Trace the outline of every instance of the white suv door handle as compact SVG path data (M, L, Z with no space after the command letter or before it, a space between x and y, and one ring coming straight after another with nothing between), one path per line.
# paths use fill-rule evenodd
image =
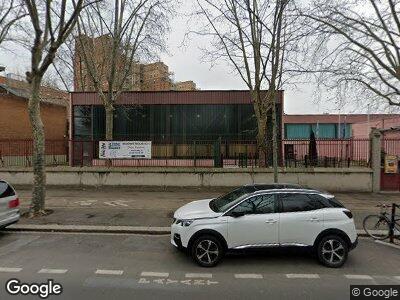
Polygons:
M309 221L313 222L317 222L321 220L318 218L310 218Z
M268 224L273 224L277 222L277 220L270 219L265 222Z

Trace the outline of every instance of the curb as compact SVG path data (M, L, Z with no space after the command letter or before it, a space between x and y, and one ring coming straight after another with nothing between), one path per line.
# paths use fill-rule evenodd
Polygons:
M24 225L17 224L6 227L3 231L34 232L57 232L80 233L105 233L124 234L128 233L133 234L163 235L170 234L170 227L157 227L135 226L108 226L86 225L60 225L56 224L40 225L36 225L26 224Z
M66 225L50 224L42 225L24 224L26 225L19 224L15 224L3 229L3 231L20 232L52 232L87 233L103 233L126 234L136 234L159 235L166 235L170 234L170 227L137 226L109 226L87 225ZM366 237L368 236L364 230L357 230L358 237Z
M396 249L400 249L400 245L396 244L394 244L387 242L379 240L374 241L379 244L391 247Z

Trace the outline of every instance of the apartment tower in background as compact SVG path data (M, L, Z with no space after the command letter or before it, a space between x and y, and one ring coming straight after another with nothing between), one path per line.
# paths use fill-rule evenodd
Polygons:
M108 87L107 76L111 61L112 36L104 35L96 38L92 38L85 36L76 39L75 45L74 62L74 91L95 91L94 83L90 75L88 67L85 62L85 55L91 55L93 63L97 66L98 77L103 90L107 91ZM197 89L196 85L193 81L175 82L171 79L172 75L168 66L162 62L157 62L146 64L138 62L134 62L128 73L122 88L125 91L169 91L173 90L182 91L193 91ZM123 81L123 73L119 70L124 70L129 63L129 59L120 51L117 55L116 64L117 62L117 85L119 80Z

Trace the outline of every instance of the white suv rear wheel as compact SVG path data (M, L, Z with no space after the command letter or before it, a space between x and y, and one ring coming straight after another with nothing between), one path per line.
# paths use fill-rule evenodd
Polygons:
M321 239L318 245L318 249L317 250L319 259L322 264L328 267L335 268L341 267L347 259L348 253L348 246L344 240L340 236L330 235Z

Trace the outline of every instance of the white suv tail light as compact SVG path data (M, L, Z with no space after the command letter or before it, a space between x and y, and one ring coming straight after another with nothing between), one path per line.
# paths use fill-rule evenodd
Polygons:
M17 208L19 205L19 198L17 198L8 202L8 208Z

